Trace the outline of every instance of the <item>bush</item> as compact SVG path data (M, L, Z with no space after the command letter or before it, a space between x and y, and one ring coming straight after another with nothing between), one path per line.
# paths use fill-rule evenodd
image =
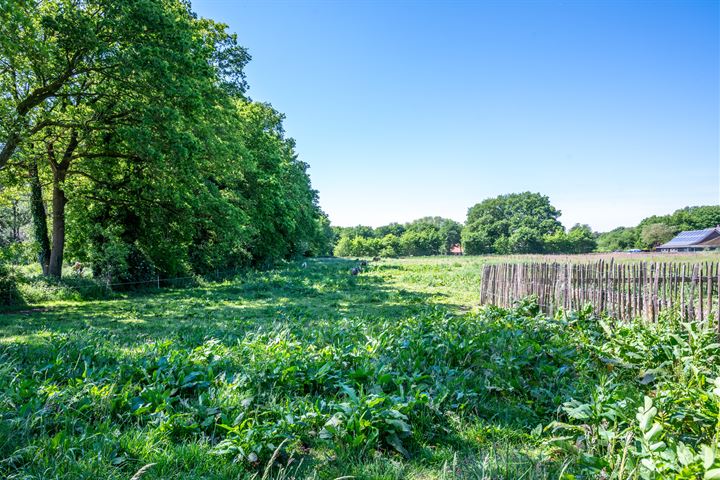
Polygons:
M23 303L22 298L18 291L15 277L12 271L4 264L0 263L0 306L2 307L19 305Z
M90 257L94 278L104 283L125 283L132 284L136 282L146 282L155 278L157 269L151 258L136 244L125 242L113 229L106 229L96 247L91 252Z

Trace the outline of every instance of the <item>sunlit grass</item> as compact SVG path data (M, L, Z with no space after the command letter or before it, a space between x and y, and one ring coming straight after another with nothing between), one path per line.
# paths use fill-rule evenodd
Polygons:
M598 471L583 455L614 460L601 451L562 449L555 440L553 421L575 422L562 408L570 400L583 400L602 412L606 404L592 404L598 397L625 403L626 419L616 429L636 428L631 422L644 394L653 394L664 412L694 412L694 427L667 420L667 443L682 435L687 443L708 441L712 408L707 380L720 375L713 335L668 322L665 329L640 327L608 336L597 321L580 312L546 320L529 304L508 312L478 306L482 257L383 260L371 263L359 277L348 274L355 261L336 259L292 263L273 271L248 273L220 282L206 282L192 288L118 294L102 301L46 301L0 318L0 475L4 478L129 479L139 468L152 463L142 480L173 478L389 478L557 479L562 471L590 479ZM658 383L638 383L637 378L652 367ZM672 394L662 383L686 389Z

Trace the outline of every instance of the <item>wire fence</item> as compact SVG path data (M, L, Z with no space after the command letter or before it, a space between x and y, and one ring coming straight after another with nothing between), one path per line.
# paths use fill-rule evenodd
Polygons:
M247 272L247 269L237 267L232 269L220 270L202 275L189 275L177 277L164 277L156 275L148 279L123 282L113 282L108 279L98 279L75 274L66 275L60 281L52 281L45 278L38 278L39 282L22 282L9 287L0 288L0 305L11 305L17 303L22 303L21 292L24 288L34 288L41 281L39 288L55 289L77 294L81 296L100 296L109 294L116 291L120 291L171 288L180 288L196 286L204 281L217 281L235 276L241 273Z

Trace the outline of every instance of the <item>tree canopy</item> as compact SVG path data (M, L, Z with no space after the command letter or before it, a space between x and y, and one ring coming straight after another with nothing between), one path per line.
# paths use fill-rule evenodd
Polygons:
M544 237L564 229L558 220L561 212L551 205L548 197L537 193L525 192L503 195L485 200L469 208L465 229L463 231L463 245L466 253L473 254L496 253L534 253L543 251Z
M28 191L39 261L47 274L60 277L65 258L91 262L96 275L122 281L159 273L169 275L268 262L296 255L329 253L331 234L326 217L320 210L307 173L308 165L297 158L294 140L285 137L282 125L283 115L268 105L247 99L244 68L250 57L224 25L195 16L188 3L180 0L49 0L45 1L9 0L0 7L0 152L0 172L4 183Z
M462 229L462 224L453 220L440 217L425 217L403 225L395 223L375 228L363 226L336 228L337 244L335 248L335 254L339 256L381 256L385 257L408 256L416 256L448 254L453 246L459 243Z
M642 249L651 249L662 243L666 242L681 231L708 229L720 225L720 206L711 205L709 206L693 206L681 208L670 214L659 216L655 215L645 218L636 227L620 227L608 232L600 234L598 238L598 251L615 251L635 248Z

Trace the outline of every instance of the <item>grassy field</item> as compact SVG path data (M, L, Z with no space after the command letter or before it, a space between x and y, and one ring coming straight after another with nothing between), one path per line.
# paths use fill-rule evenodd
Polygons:
M510 311L478 306L481 264L499 257L400 259L373 263L357 278L347 272L356 262L342 259L314 260L264 272L250 272L222 282L122 296L108 300L48 302L0 318L0 478L129 479L144 466L143 479L314 478L478 478L482 479L597 478L719 478L720 346L712 329L667 318L655 325L617 325L610 319L594 319L586 312L568 312L553 319L544 318L530 301Z

